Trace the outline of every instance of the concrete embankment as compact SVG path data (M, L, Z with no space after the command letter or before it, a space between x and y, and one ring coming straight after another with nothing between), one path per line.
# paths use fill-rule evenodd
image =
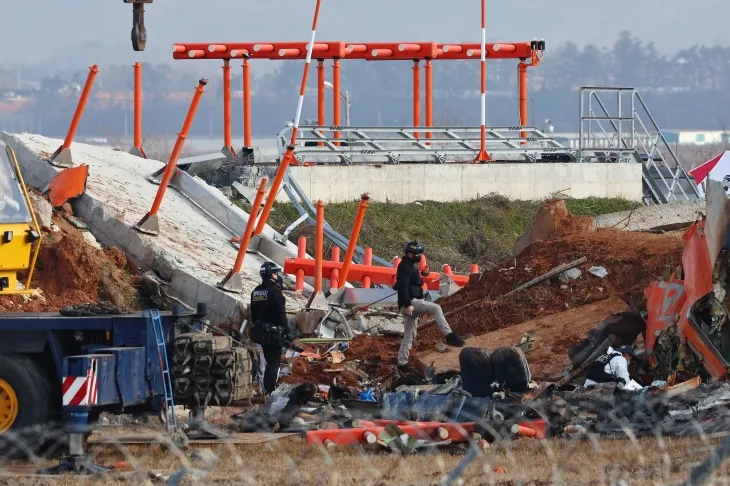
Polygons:
M198 301L208 303L209 318L213 324L240 322L251 291L259 282L258 269L263 260L258 254L249 254L244 262L243 295L220 291L215 286L232 268L238 250L231 244L232 232L174 189L168 188L159 213L161 231L158 237L145 235L133 230L133 226L148 212L159 186L147 181L147 176L165 165L161 162L143 159L118 151L81 144L73 144L72 149L75 164L85 163L90 167L85 194L73 201L74 213L87 223L93 235L101 242L118 247L143 268L153 269L169 283L168 292L193 307ZM3 133L2 138L15 150L26 184L42 190L60 170L46 161L63 141L30 134L14 134ZM293 307L301 307L301 297L292 297L289 301ZM249 216L239 208L232 207L245 222ZM266 234L273 234L273 229L266 227Z

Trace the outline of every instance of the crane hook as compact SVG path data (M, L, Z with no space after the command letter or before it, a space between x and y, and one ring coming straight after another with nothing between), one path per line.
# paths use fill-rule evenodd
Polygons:
M144 3L133 3L133 25L131 33L131 38L134 51L144 51L146 44L147 37L144 22Z

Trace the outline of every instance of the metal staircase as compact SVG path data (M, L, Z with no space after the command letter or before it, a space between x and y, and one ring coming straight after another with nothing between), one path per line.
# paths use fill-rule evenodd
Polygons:
M661 204L682 200L695 200L700 198L696 185L684 168L653 117L641 96L635 88L583 87L580 91L580 120L578 162L629 163L641 163L643 167L642 175L644 192L644 203L649 204ZM608 97L613 99L609 109Z

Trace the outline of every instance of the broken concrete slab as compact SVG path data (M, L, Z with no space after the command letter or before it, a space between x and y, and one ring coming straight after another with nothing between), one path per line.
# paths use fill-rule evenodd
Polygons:
M646 206L638 206L632 210L606 214L594 217L593 224L594 228L612 228L630 231L657 230L671 230L686 227L695 222L699 213L705 213L705 200L680 201L667 204Z
M209 302L209 319L213 325L230 324L241 318L241 309L247 306L250 293L260 280L258 270L264 260L259 254L248 254L244 264L244 291L242 295L225 293L215 288L215 284L223 278L233 265L237 251L230 243L231 233L217 221L174 189L169 189L158 213L163 226L161 234L155 238L132 231L132 226L148 211L158 187L147 180L147 175L165 166L161 162L137 157L118 151L82 144L74 144L73 150L77 161L88 165L89 171L86 192L73 201L74 213L88 224L91 232L100 242L118 247L143 268L154 268L163 279L170 282L169 293L192 307L198 302ZM37 188L45 187L61 170L45 161L60 141L30 134L13 134L3 133L2 138L14 148L26 183ZM267 226L265 233L274 230Z
M37 195L33 193L29 193L30 200L39 226L44 229L51 230L53 211L51 204L41 196Z
M568 346L584 339L586 333L607 318L610 314L628 310L628 306L620 298L612 298L537 319L472 338L467 340L467 346L493 350L501 347L519 344L525 333L534 332L533 346L526 356L532 373L536 379L544 379L561 372L569 365ZM437 371L459 370L459 354L462 348L449 347L445 354L434 350L418 357L422 365L427 366L433 362Z

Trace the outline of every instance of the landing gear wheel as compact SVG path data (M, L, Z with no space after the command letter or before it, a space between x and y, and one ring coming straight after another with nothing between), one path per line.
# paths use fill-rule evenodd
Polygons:
M0 457L17 458L37 451L45 440L43 433L50 422L52 412L51 391L50 383L44 370L35 360L23 355L0 355Z

